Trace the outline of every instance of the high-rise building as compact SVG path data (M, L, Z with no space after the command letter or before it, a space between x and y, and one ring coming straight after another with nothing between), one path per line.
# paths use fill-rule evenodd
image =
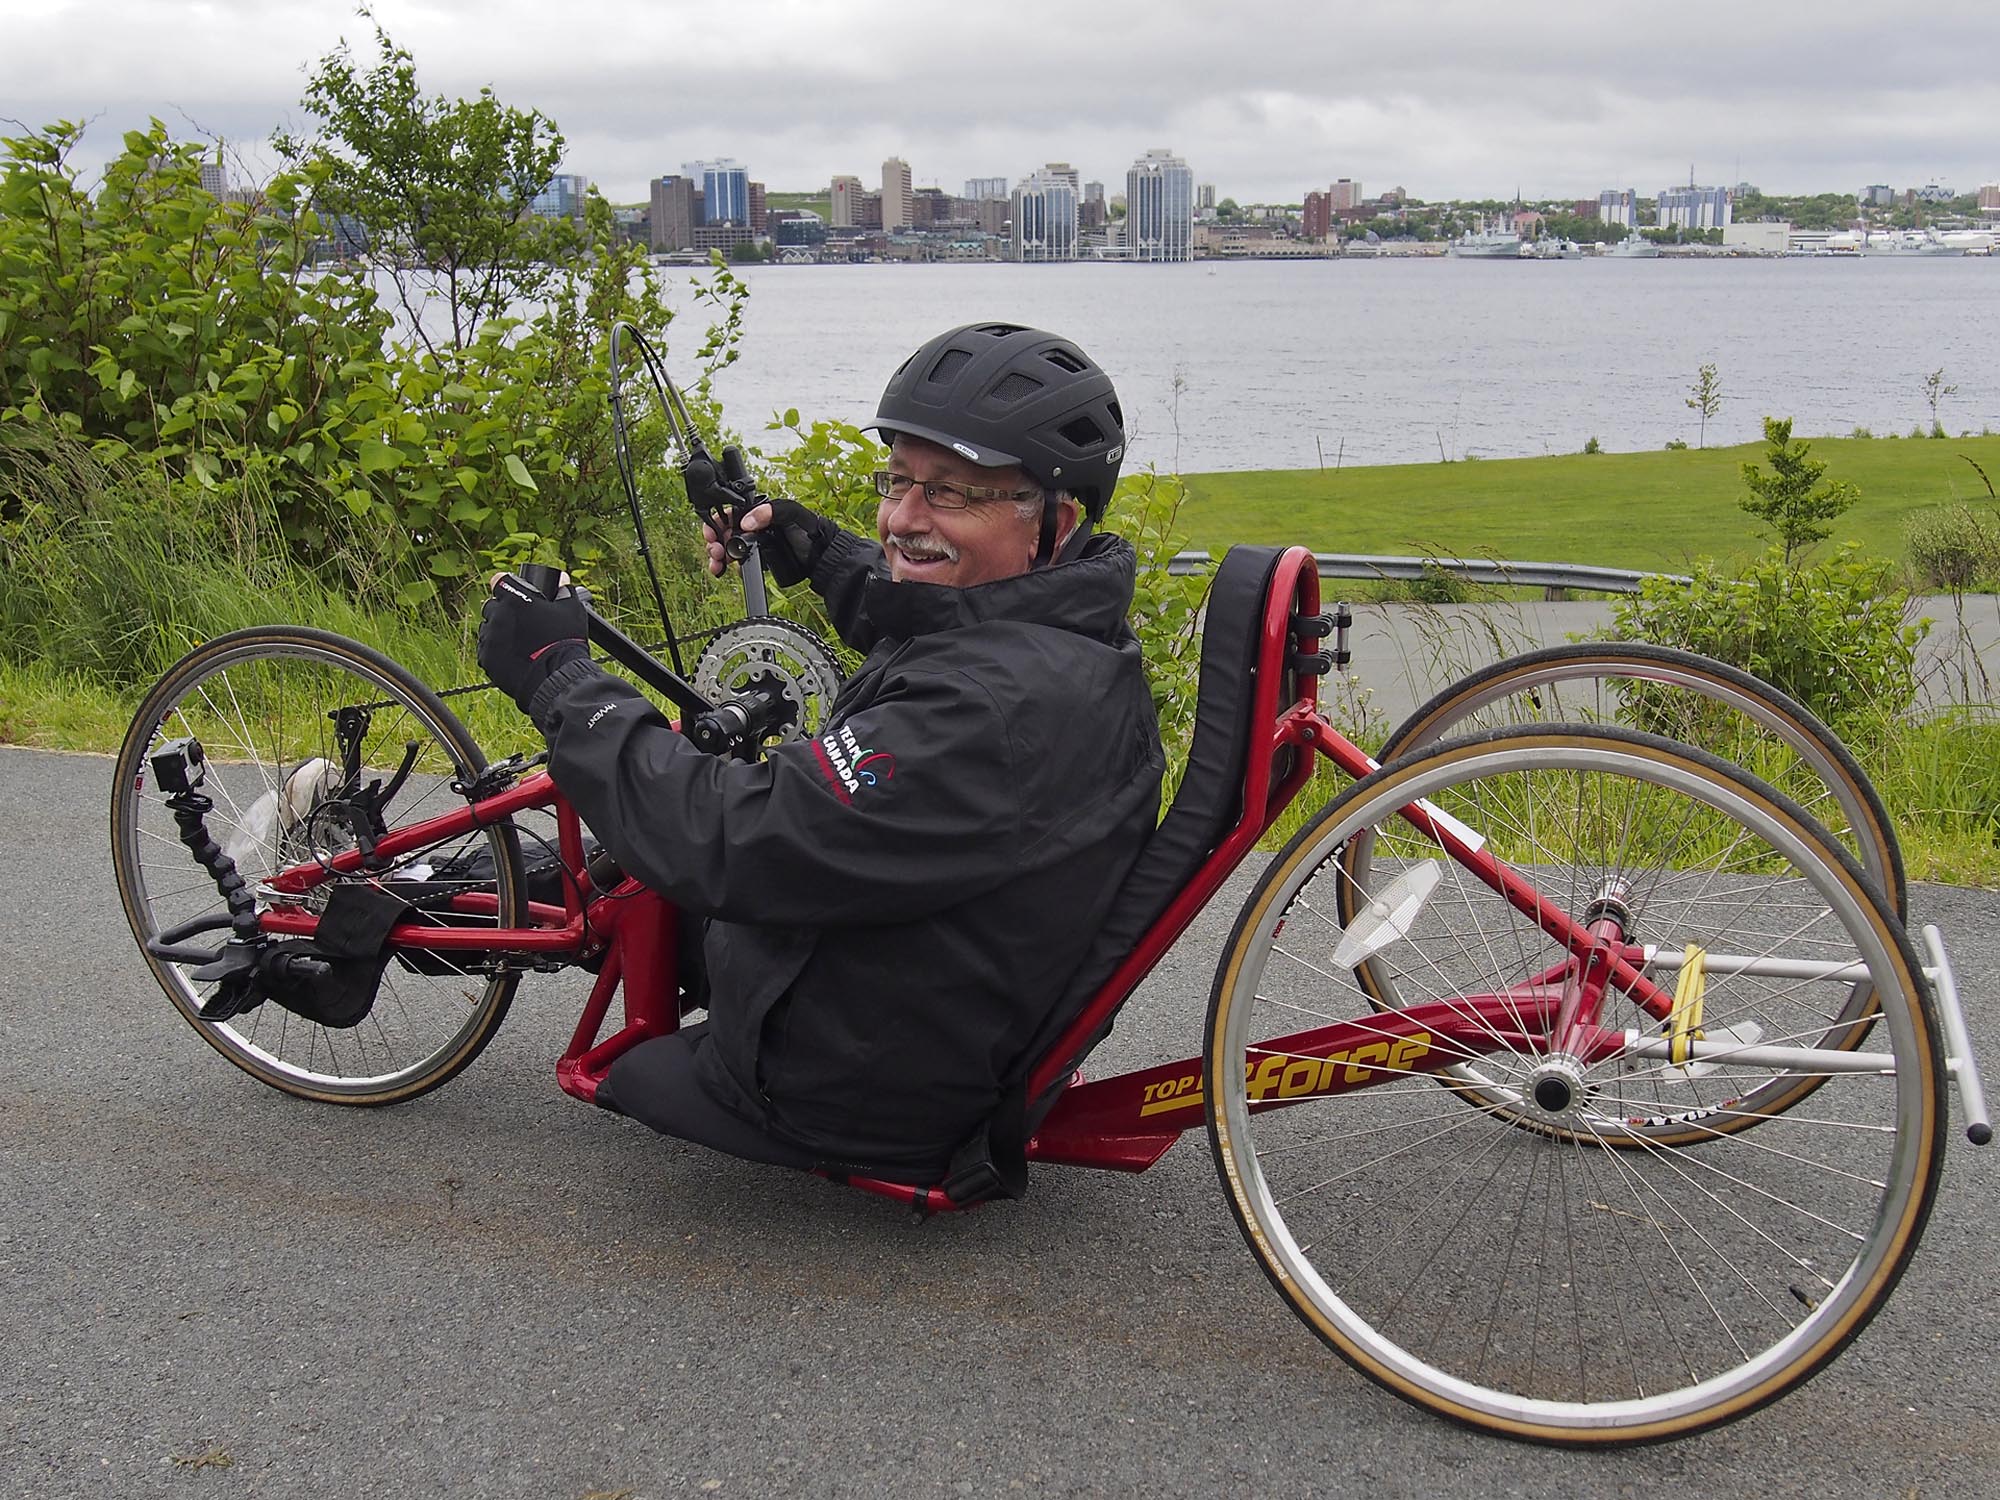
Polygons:
M678 251L694 245L693 228L702 222L702 195L695 180L686 174L662 176L652 182L649 218L650 247L656 252Z
M1732 201L1730 189L1720 187L1690 186L1663 188L1658 197L1658 225L1663 228L1669 227L1702 230L1728 227L1732 220Z
M1309 241L1323 241L1328 238L1332 220L1332 204L1328 194L1315 190L1305 195L1302 213L1301 237Z
M1098 180L1085 183L1083 195L1079 208L1079 222L1081 230L1096 231L1104 229L1108 221L1104 184Z
M900 157L891 157L882 162L882 228L891 233L910 228L913 221L913 200L911 170L908 162Z
M1194 178L1188 164L1165 149L1153 149L1135 162L1127 174L1126 241L1131 259L1147 261L1187 261L1193 259Z
M712 225L731 224L748 227L750 214L748 170L735 160L725 159L685 164L683 170L699 187L703 197L701 223Z
M1895 195L1891 186L1886 184L1874 184L1864 188L1858 196L1858 200L1863 206L1890 207L1894 205Z
M1043 171L1034 173L1015 189L1012 199L1012 259L1025 262L1074 261L1078 242L1078 200L1075 186L1068 178Z
M2000 184L1987 184L1980 187L1977 197L1977 205L1982 213L2000 213Z
M1597 217L1603 223L1633 229L1637 226L1636 207L1636 194L1632 188L1621 190L1607 189L1600 192L1597 202Z
M747 185L747 202L748 206L747 225L754 235L764 235L767 231L766 184L751 180Z
M1051 162L1045 164L1039 174L1066 182L1077 197L1080 204L1082 200L1082 188L1079 170L1067 162Z
M581 222L584 212L585 197L591 181L581 174L561 173L552 177L548 185L530 200L529 209L537 215L550 218L565 218Z
M1005 177L984 177L965 180L963 196L968 199L980 201L1009 198L1009 180Z
M851 175L837 175L832 178L831 190L830 222L833 227L853 227L858 223L857 212L858 203L864 191L861 179Z
M1216 186L1211 183L1198 184L1196 191L1195 206L1198 213L1214 213L1218 199Z
M221 148L218 147L216 159L202 162L200 168L200 187L216 198L224 198L228 191L227 172L221 157Z
M1361 203L1363 194L1360 182L1346 178L1341 178L1336 180L1329 190L1330 207L1335 211L1356 209Z

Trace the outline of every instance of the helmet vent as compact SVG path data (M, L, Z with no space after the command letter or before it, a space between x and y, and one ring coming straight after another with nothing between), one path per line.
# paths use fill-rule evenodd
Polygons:
M955 348L946 350L939 358L929 373L928 380L933 383L949 383L961 368L972 361L973 356L967 351Z
M1043 357L1049 362L1070 373L1082 373L1087 367L1083 362L1065 350L1057 349L1046 350Z
M1114 400L1107 403L1107 409L1112 422L1122 430L1124 425L1121 405Z
M1019 372L1011 372L988 393L991 400L1004 404L1011 404L1044 389L1043 383Z
M1080 449L1086 449L1105 441L1105 436L1100 427L1090 417L1084 416L1072 420L1058 429L1061 436Z

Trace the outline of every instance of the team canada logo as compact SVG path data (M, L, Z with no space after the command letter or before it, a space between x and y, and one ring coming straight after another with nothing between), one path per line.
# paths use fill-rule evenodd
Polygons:
M851 803L854 796L864 789L878 786L892 779L895 771L895 757L888 752L861 745L851 727L843 726L815 741L814 748L819 762L831 785L843 803Z

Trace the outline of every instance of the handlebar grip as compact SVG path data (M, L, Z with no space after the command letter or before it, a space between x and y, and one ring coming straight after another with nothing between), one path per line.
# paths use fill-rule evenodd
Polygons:
M558 567L536 563L523 563L516 570L516 575L547 598L552 600L558 597L563 571Z

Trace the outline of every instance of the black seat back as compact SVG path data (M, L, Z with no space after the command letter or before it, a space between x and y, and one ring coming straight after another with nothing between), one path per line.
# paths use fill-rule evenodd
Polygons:
M1083 1011L1241 817L1245 779L1252 738L1261 739L1268 726L1249 723L1267 598L1283 549L1266 546L1236 546L1226 554L1212 582L1205 612L1195 725L1183 779L1167 813L1130 868L1081 963L1028 1052L1025 1066L1032 1069ZM1109 1033L1109 1018L1064 1060L1059 1080ZM1026 1101L1025 1124L1031 1133L1060 1090L1060 1081L1042 1099ZM1280 692L1280 707L1289 706L1291 694Z

